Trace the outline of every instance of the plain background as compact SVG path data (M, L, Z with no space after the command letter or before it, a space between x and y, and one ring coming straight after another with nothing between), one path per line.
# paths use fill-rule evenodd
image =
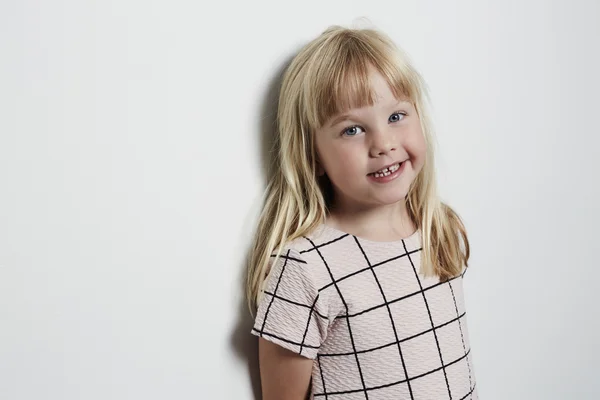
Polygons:
M298 48L332 24L373 25L387 32L411 57L430 87L439 146L437 163L441 196L462 215L469 231L472 248L471 269L466 280L467 310L478 388L481 399L600 399L598 323L600 159L600 2L593 0L448 1L444 0L253 2L24 0L0 2L0 398L8 400L153 399L252 399L257 392L256 339L249 334L252 323L242 302L241 275L264 186L265 140L270 132L279 74Z

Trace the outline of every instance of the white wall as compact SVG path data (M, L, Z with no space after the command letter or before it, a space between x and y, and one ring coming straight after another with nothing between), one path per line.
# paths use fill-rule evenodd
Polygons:
M192 1L21 1L0 2L0 377L0 398L9 400L142 399L251 399L258 387L254 339L241 299L241 271L263 188L263 143L273 111L271 103L279 72L297 48L332 23L348 25L361 16L388 32L412 57L431 87L440 147L438 163L441 193L463 215L471 236L472 261L466 284L468 315L479 392L482 399L598 399L598 335L599 225L600 89L600 4L597 0L393 1L212 2Z

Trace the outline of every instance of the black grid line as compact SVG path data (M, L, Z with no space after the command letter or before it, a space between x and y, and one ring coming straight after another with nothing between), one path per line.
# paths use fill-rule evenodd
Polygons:
M439 329L452 323L457 321L465 316L465 311L461 315L444 323L437 326L399 340L376 347L364 350L359 350L354 352L340 353L320 353L319 356L324 357L347 356L357 354L362 354L378 350L404 342L405 342L420 336L431 332L435 329ZM321 347L317 345L309 345L293 341L283 338L271 333L253 328L252 331L260 334L269 336L297 346L301 346L316 349Z
M317 355L317 361L321 379L323 388L323 394L325 397L326 400L327 398L327 392L323 375L323 370L322 366L321 359L320 355Z
M430 378L441 389L445 383L449 399L453 400L452 393L456 396L462 396L459 400L465 400L474 395L476 387L469 358L468 339L463 327L466 322L466 312L459 310L455 291L452 283L463 284L457 279L465 277L466 268L458 275L446 280L425 285L428 280L422 281L412 256L422 251L421 246L409 251L405 240L401 240L404 251L400 254L400 247L398 253L389 258L386 252L380 254L388 257L382 261L371 264L368 250L380 251L371 244L362 244L355 235L345 234L318 244L318 240L313 237L303 236L310 245L309 249L301 244L300 248L289 247L286 253L279 256L282 260L279 266L279 276L270 276L269 289L262 292L270 297L264 297L261 306L261 320L259 324L252 328L252 332L258 335L272 338L296 347L295 352L303 354L307 348L315 358L316 365L313 369L311 392L314 397L330 397L334 395L361 393L368 399L374 390L405 384L400 390L404 391L407 387L411 399L424 395L420 391L413 393L414 388L411 383L442 370L444 379L441 379L442 373ZM401 302L419 294L423 297L424 307L419 313L423 313L424 319L421 323L429 320L430 328L423 326L419 329L408 329L409 336L400 338L399 334L397 314L393 316L392 305ZM412 284L405 283L408 293L392 299L382 285L384 277L399 273L395 266L380 270L376 268L405 257L410 265L407 270L413 273L419 286L410 288ZM390 320L394 338L389 337L386 341L393 340L383 344L365 331L365 322L370 319L353 320L355 318L383 307L386 308ZM373 374L373 370L369 371L369 376L365 375L364 368L377 368L376 364L380 355L390 357L393 353L388 352L377 353L386 349L396 345L404 373L404 378L398 381L400 371L392 378L395 382L389 382L390 379L381 379ZM431 351L426 369L423 363L419 369L414 369L412 377L409 374L402 344L408 344L413 340L425 334L432 334L436 342L428 338L415 343L416 347L412 346L411 357L415 360L415 350L424 345ZM337 332L348 330L344 340L348 340L352 351L346 351L341 347L335 347L340 350L329 352L323 348L323 343L311 344L315 337L326 334L324 328L327 327L328 337L331 338L332 327L335 327L336 321L345 320L345 325L340 324ZM361 274L373 275L376 285L365 286L369 291L369 296L373 296L377 293L379 298L369 297L366 301L362 300L357 302L355 298L360 293L347 292L348 286L338 284L348 279ZM451 324L458 324L458 330L445 331L447 335L451 333L456 341L460 330L463 356L456 358L456 354L449 357L442 349L438 335L437 330ZM291 273L292 268L306 268L311 264L311 286L315 284L306 302L296 301L294 294L305 293L297 284L303 285L301 279L308 279L307 272ZM459 368L465 376L468 368L468 388L466 382L460 383L453 382L453 391L445 368L463 361L467 363L467 369ZM358 368L358 374L353 383L347 380L329 380L327 373L331 373L333 378L342 364L349 362L356 363L351 369ZM436 291L428 295L432 302L431 304L425 292L442 287L447 283L452 296L453 306L452 311L440 304L449 304L449 300L443 300L443 293L448 293L445 288L443 292ZM281 324L286 315L302 316L302 323L294 322L299 326L291 328L287 325L283 330ZM368 266L364 269L359 261L354 262L351 258L334 258L340 256L342 250L336 250L339 245L348 254L357 257L361 254ZM415 302L405 302L407 308L396 308L396 310L413 310ZM324 291L335 289L337 296L328 296L323 297ZM361 281L353 280L349 287L360 287ZM267 315L272 315L268 327L269 332L265 331ZM328 246L333 246L333 253L320 251ZM338 297L341 303L331 308L333 297L337 301ZM359 354L373 354L364 360L359 358ZM432 303L436 314L437 326L434 321L432 309ZM444 356L454 360L444 365ZM430 384L422 382L420 387L421 391ZM295 311L294 306L304 311L300 315ZM323 267L322 272L316 272L315 266ZM325 358L332 360L323 367L323 362ZM439 362L436 366L432 360L439 357ZM335 309L337 314L327 315L323 313L330 313ZM309 318L303 323L306 310ZM378 303L374 306L369 304L370 300ZM292 261L296 263L288 267L288 261ZM329 257L333 258L333 264L329 264ZM352 247L357 248L358 252L354 254ZM279 307L271 307L277 301ZM443 340L448 340L448 336L441 336ZM395 250L386 249L390 254ZM358 387L358 375L361 379ZM296 253L291 255L291 248ZM358 329L360 333L356 333L354 328ZM333 273L339 276L336 280ZM342 264L335 260L343 260ZM461 395L454 391L460 390ZM315 381L320 385L314 386ZM353 241L342 240L347 238ZM455 346L460 346L458 341ZM372 379L367 383L367 378ZM306 344L307 338L311 338Z
M314 304L311 306L291 300L275 294L268 291L264 291L264 294L266 294L283 301L303 308L312 309L314 313L323 319L328 320L328 317L320 313L316 310L314 308Z
M252 332L262 335L268 336L279 340L296 346L301 346L307 348L318 349L322 346L318 345L311 345L305 344L298 342L293 341L275 334L261 330L257 330L259 329L252 328Z
M419 290L375 306L349 315L344 314L335 316L336 319L342 319L355 317L360 315L395 303L438 287L454 280L462 277L462 275L458 275L451 278L446 281L440 282L424 288L423 290ZM289 303L305 308L310 309L311 306L288 299L268 291L263 292L268 295ZM315 314L328 321L329 317L322 314L315 310L314 309ZM319 293L331 285L325 285L328 286L317 290Z
M385 264L392 261L402 258L421 251L421 249L416 249L406 253L383 261L374 265L370 267L366 267L341 277L337 280L332 278L332 282L329 283L320 288L319 291L324 290L345 280L361 273ZM306 238L309 240L311 239Z
M476 384L474 385L473 385L469 392L466 394L461 398L458 400L463 400L467 399L467 397L471 396L474 392L476 388Z
M366 399L368 400L368 396L360 363L356 352L356 348L353 337L349 318L346 320L351 341L361 381L361 382ZM315 248L322 261L326 268L329 274L331 279L334 283L336 289L340 298L346 309L346 314L348 314L348 306L337 284L325 259L321 253L320 250ZM314 247L315 245L313 241L307 237L305 237Z
M344 318L348 317L350 318L355 317L360 315L377 309L406 299L412 297L416 295L422 294L427 291L435 288L444 284L446 282L439 282L439 283L429 286L421 290L416 291L384 303L349 315L340 315L335 318ZM457 276L449 279L449 281L459 278L461 276Z
M409 254L408 258L409 260L420 288L422 292L423 298L431 324L439 355L441 364L445 379L450 400L452 400L451 390L443 360L441 349L435 327L427 298L423 289L421 281L419 277L418 272ZM406 252L408 252L405 241L401 241Z
M313 251L317 251L321 248L327 246L343 239L352 235L348 234L344 234L342 235L329 241L316 245L311 241L311 243L312 247L308 249L300 251L300 254L307 253ZM303 236L304 239L310 240L307 236Z
M306 264L306 261L293 257L289 256L290 249L288 249L288 252L284 256L283 254L279 255L279 258L287 260L290 260L298 262L304 264ZM277 256L277 254L271 254L270 258L276 258Z
M378 287L386 306L396 341L397 346L399 354L405 377L408 377L407 367L402 352L398 335L392 314L388 301L383 290L375 272L363 248L358 240L358 238L354 237L356 244L359 248L365 259L370 268ZM410 381L407 381L407 385L409 390L411 400L414 400L414 397Z
M450 289L452 295L453 301L457 315L459 314L456 298L451 282L448 282ZM461 336L462 346L463 344L463 349L466 353L466 346L464 338L463 329L460 321L459 319L458 324ZM468 358L467 360L467 364L469 376L469 385L471 386L473 385L472 381L471 370L470 364Z
M274 290L274 294L276 294L278 287L279 289L279 283L280 285L287 263L287 259L286 257L284 264L283 264L281 273L279 275L278 279L277 284ZM268 314L274 300L274 297L272 297L270 302L265 313L265 316L262 324L261 331L264 331L265 326ZM289 248L286 255L289 256L289 254L291 250Z
M432 370L426 372L407 379L401 380L383 385L374 386L364 389L365 392L371 391L384 388L389 387L416 380L444 369L463 360L463 359L467 358L470 353L470 348L469 351L464 355L454 360L447 364L441 366ZM364 391L361 389L359 390L352 390L333 392L328 392L327 395L331 395L350 394ZM315 393L314 397L320 396L324 396L326 393Z
M457 321L466 315L466 313L464 313L459 316L444 323L436 326L435 328L431 328L426 330L402 339L388 343L383 345L368 349L364 350L360 350L355 353L361 354L375 351L411 340L428 333L433 332L434 329L439 329L452 323ZM346 353L321 353L320 356L325 357L346 356L355 354L352 352L348 352Z
M300 349L299 354L302 355L302 351L306 337L311 321L311 317L315 306L319 298L319 294L317 294L310 309L308 318L307 319L307 324L303 335L302 342L300 346Z

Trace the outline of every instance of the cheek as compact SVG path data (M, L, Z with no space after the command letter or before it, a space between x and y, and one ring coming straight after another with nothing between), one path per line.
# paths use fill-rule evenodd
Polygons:
M425 139L420 133L415 139L414 150L417 155L422 158L425 157L426 149L427 148Z
M410 138L408 142L410 146L415 153L424 154L426 150L426 143L425 138L420 127L420 124L416 124L411 131Z
M359 153L353 146L326 146L319 147L321 164L329 178L334 181L337 185L344 185L347 180L359 173L362 173L364 165Z
M334 176L343 174L343 171L347 171L351 164L343 151L340 151L340 149L331 149L327 156L325 163L325 167L329 174Z
M410 136L410 140L407 141L406 145L406 149L416 165L414 165L419 167L423 165L426 157L427 147L425 139L419 128L414 134Z

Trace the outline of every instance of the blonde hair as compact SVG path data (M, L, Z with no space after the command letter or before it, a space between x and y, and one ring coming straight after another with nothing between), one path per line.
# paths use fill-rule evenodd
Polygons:
M426 108L427 94L425 83L402 50L394 44L388 36L374 29L355 29L334 25L303 47L285 71L279 96L275 144L277 150L275 164L280 167L275 169L267 187L265 201L251 250L247 272L246 292L248 304L253 314L262 295L262 288L270 269L272 255L277 251L276 257L280 256L284 246L295 239L307 235L325 221L330 201L328 194L330 188L317 177L317 159L313 135L329 118L349 108L372 105L374 100L368 77L368 67L373 67L386 78L391 90L397 98L405 97L413 103L418 114L427 148L426 160L421 170L411 185L405 200L409 214L417 227L421 229L422 240L421 273L427 276L438 276L442 281L460 274L469 257L469 244L465 228L459 216L438 197L435 178L432 123Z

